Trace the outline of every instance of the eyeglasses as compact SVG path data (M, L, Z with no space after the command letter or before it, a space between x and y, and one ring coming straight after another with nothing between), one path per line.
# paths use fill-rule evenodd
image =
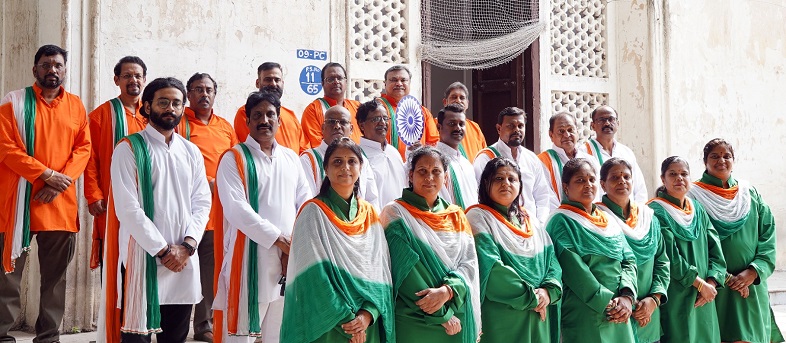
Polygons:
M165 109L169 107L171 105L173 108L178 109L182 108L183 104L183 101L179 100L172 100L165 98L158 98L160 99L156 100L156 105L160 108Z
M39 64L36 66L45 70L49 70L54 67L55 70L57 71L61 71L65 66L64 64L58 63L54 64L46 63L41 63L43 64Z
M349 126L351 123L349 121L341 119L326 119L325 122L327 124L330 126L334 126L337 124L339 124L341 126Z
M209 95L213 94L214 93L214 89L209 87L205 88L206 87L194 87L189 90L198 94L205 93Z
M341 83L345 81L347 79L343 77L329 77L325 79L325 82L331 84Z
M400 82L404 84L410 83L409 82L410 80L406 78L391 78L387 80L387 81L395 84Z
M123 74L125 75L121 75L120 77L125 80L129 80L132 79L141 80L145 77L143 75L139 74Z
M607 122L611 124L613 124L617 122L617 118L612 116L609 117L596 118L594 121L596 124L603 124Z
M373 123L390 122L391 119L389 117L385 116L379 116L375 117L367 118L366 120Z

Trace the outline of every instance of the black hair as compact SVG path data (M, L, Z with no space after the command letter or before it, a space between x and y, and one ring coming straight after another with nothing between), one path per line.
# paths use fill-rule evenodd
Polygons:
M448 158L436 148L426 145L425 145L418 148L411 153L408 160L409 170L408 175L414 173L417 163L423 156L430 155L435 157L441 162L444 171L448 171L449 162ZM412 188L413 186L410 176L409 187Z
M661 167L661 177L665 177L665 175L671 165L675 163L683 163L688 171L690 171L689 164L687 160L679 156L670 156L663 160ZM665 185L660 185L656 190L656 196L658 192L667 193L667 189L666 189Z
M603 109L607 109L613 113L614 113L615 116L619 116L615 109L608 105L601 105L593 110L591 113L591 119L594 120L596 115L599 110Z
M363 103L359 106L355 115L357 123L362 123L366 121L369 114L374 111L378 110L382 105L375 99L374 99L367 102Z
M327 148L323 159L322 166L323 170L327 170L330 158L335 151L341 148L344 148L348 149L354 153L358 159L361 165L361 170L362 170L363 163L362 149L351 139L347 137L340 137L332 141ZM319 191L318 196L327 197L331 188L331 184L327 174L323 180ZM357 196L360 186L360 175L354 185L353 194Z
M186 96L186 92L183 83L179 80L173 77L167 77L163 78L157 78L148 84L144 89L141 100L143 104L146 103L151 103L152 107L152 102L155 94L158 90L166 88L176 88L182 93L183 97L183 105L185 105L187 100ZM146 118L148 118L150 114L146 110L144 106L142 106L141 111L142 115Z
M246 110L247 118L249 118L251 110L262 102L267 102L275 107L277 116L280 115L280 110L281 106L280 99L275 94L267 92L261 91L259 92L254 92L250 93L247 99L244 109Z
M406 71L410 79L411 79L412 75L411 71L405 66L403 65L394 65L386 70L384 74L384 81L387 81L387 77L390 72L399 71L397 70L402 70Z
M497 120L497 124L502 124L504 120L504 117L509 116L517 116L522 115L524 118L525 123L527 120L527 116L526 112L522 109L517 107L505 107L499 114Z
M552 132L556 121L558 118L563 117L571 118L575 127L577 125L577 121L575 116L567 112L559 112L559 113L552 115L549 119L549 132Z
M513 161L507 158L501 157L496 157L487 163L482 172L480 179L480 184L478 190L478 202L489 207L493 207L494 203L490 196L490 189L497 171L503 167L509 167L513 169L518 176L519 180L519 191L516 197L508 208L508 216L518 218L520 222L524 220L524 217L519 205L519 200L523 190L522 183L522 175L519 166Z
M140 57L134 56L126 56L121 58L114 67L114 75L119 77L121 72L122 66L124 64L136 64L140 66L143 70L143 76L147 76L147 69L146 65Z
M190 91L191 90L191 86L194 82L207 78L211 80L213 84L214 94L218 93L217 92L217 83L212 77L212 76L207 73L201 73L197 72L190 77L186 84L186 89Z
M276 69L276 68L283 71L283 70L280 64L275 62L264 62L258 66L257 73L258 74L262 72L263 71L271 70L272 69Z
M438 124L442 124L443 123L445 114L447 111L455 113L464 113L465 111L464 106L460 104L448 104L438 112L437 119Z
M68 52L60 47L56 45L42 45L37 51L34 57L34 65L38 63L41 57L46 56L52 56L59 55L63 56L64 63L67 62Z
M328 68L336 67L340 68L343 72L346 78L347 74L346 70L342 64L335 62L329 62L322 68L321 73L321 82L324 83L325 81L326 76L326 72Z
M621 165L624 166L632 173L632 165L625 160L617 157L613 157L605 162L601 167L600 172L600 180L605 182L609 173L613 167Z
M735 156L733 146L725 140L721 138L715 138L706 143L703 149L703 161L706 165L708 157L712 150L718 146L724 146L730 150L733 159Z
M561 182L564 184L569 184L571 178L580 170L583 165L587 165L592 171L594 173L596 172L595 167L590 161L589 159L583 158L573 158L568 161L564 166L562 171Z

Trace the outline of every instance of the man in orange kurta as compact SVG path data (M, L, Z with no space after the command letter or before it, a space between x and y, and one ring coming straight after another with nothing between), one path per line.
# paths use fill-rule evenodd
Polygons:
M481 130L479 125L475 122L467 118L466 121L465 136L460 145L460 150L471 163L474 163L474 159L478 152L487 146L485 138ZM443 106L455 103L461 104L465 110L469 111L468 90L466 86L460 82L454 82L445 90L445 98L443 98Z
M388 114L391 118L395 118L398 103L404 96L409 95L410 89L411 73L408 68L402 65L398 65L390 68L385 72L385 93L380 98L383 105L387 110ZM421 106L424 118L424 123L423 134L420 140L421 144L425 144L434 146L439 140L439 133L433 116L427 108ZM399 152L405 162L407 147L400 138L396 141L391 141L391 135L393 128L387 132L387 139ZM397 124L394 119L390 124L394 126Z
M0 107L0 204L0 219L3 265L0 282L0 341L14 341L8 331L20 312L20 281L25 265L27 247L34 234L37 242L41 284L37 294L40 305L36 325L36 342L54 342L59 340L59 330L65 307L66 270L74 254L76 233L79 229L76 181L83 172L90 157L90 136L85 109L79 97L65 91L61 84L66 75L67 51L53 45L43 45L36 54L32 71L36 81L31 87L11 92L4 98Z
M299 154L310 147L309 141L305 136L300 123L293 111L281 105L279 118L280 122L280 127L276 134L276 139L277 143L291 149ZM261 91L271 92L280 98L283 94L283 74L281 65L275 62L264 62L258 68L258 78L256 81L256 87ZM245 141L249 133L249 131L246 125L247 117L244 104L238 110L234 119L234 128L239 141Z
M356 118L356 114L357 110L360 105L358 101L344 98L348 81L345 69L340 63L330 62L323 67L321 74L324 97L315 99L305 109L301 118L301 124L304 134L309 141L312 148L321 145L323 139L322 134L322 125L324 121L324 113L331 107L340 104L350 111L353 129L350 136L356 143L360 142L361 133Z
M220 269L223 255L223 239L216 240L216 232L223 230L223 215L216 191L216 174L220 158L224 152L238 143L237 137L230 123L213 112L214 99L217 93L217 83L208 73L195 73L187 82L186 87L189 107L185 108L183 118L176 129L178 133L199 147L204 158L205 168L213 199L209 220L206 226L204 235L198 247L198 253L200 264L200 277L203 300L195 306L193 324L195 341L213 342L213 319L212 306L215 293L214 286L215 281L214 277Z
M112 155L115 146L122 137L143 130L148 121L139 112L141 105L140 97L146 82L146 64L137 56L125 56L114 67L114 81L121 91L119 96L102 104L89 114L89 126L91 139L92 153L84 173L84 191L90 214L94 216L93 229L93 241L90 262L90 268L96 268L102 264L103 250L103 241L105 236L107 201L110 185L110 167Z

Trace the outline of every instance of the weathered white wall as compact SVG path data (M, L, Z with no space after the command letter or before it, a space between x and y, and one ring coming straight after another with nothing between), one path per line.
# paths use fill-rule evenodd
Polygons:
M752 181L774 212L778 226L780 247L786 242L786 198L781 195L786 183L782 175L786 162L779 156L786 142L786 115L783 98L786 91L786 1L739 1L695 0L691 1L668 1L664 7L665 39L665 68L663 72L667 86L664 91L664 119L665 132L655 134L661 137L667 149L657 156L658 160L673 154L687 157L691 164L693 177L699 177L704 169L702 161L702 149L707 140L722 136L735 146L736 162L734 176ZM779 267L786 267L786 250L779 249Z

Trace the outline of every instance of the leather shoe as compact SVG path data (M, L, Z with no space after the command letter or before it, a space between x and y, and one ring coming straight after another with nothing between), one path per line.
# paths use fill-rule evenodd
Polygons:
M207 342L212 343L214 338L213 333L212 331L207 331L202 333L196 334L194 336L194 340L203 342Z

